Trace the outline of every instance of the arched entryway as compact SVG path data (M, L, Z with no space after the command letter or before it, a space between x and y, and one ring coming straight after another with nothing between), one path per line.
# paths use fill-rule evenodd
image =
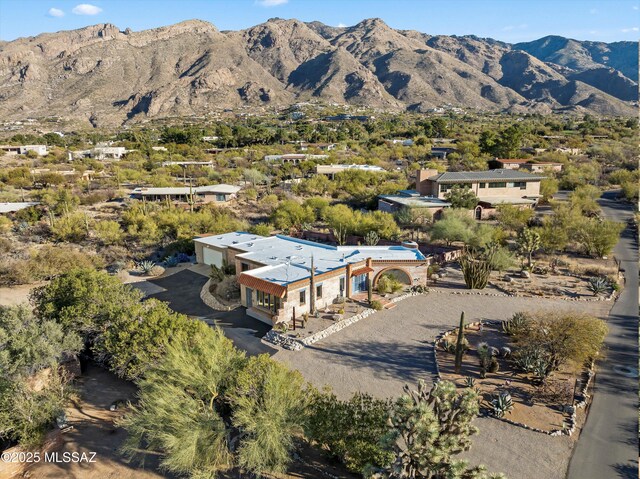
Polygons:
M475 209L475 219L477 220L481 220L482 218L482 208L481 206L477 206Z
M412 278L410 274L404 269L397 267L389 267L380 271L375 277L373 283L373 287L376 287L379 279L384 275L393 276L398 281L409 286L413 284Z

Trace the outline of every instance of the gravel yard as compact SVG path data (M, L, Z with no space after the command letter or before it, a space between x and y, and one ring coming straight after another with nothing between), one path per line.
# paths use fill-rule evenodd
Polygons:
M282 350L275 354L275 358L298 370L317 387L331 386L338 397L347 398L356 391L363 391L379 397L395 397L401 394L404 383L414 384L420 378L432 382L434 377L433 342L438 334L457 325L461 311L465 310L465 320L469 322L485 319L505 320L517 311L554 310L559 309L583 311L604 318L613 304L609 302L587 302L514 297L498 297L482 295L454 295L444 291L410 298L399 302L395 308L381 311L309 347L297 352ZM483 463L492 471L506 473L509 479L559 479L564 477L574 439L551 437L532 432L491 419L477 419L477 425L481 430L467 456L474 463Z

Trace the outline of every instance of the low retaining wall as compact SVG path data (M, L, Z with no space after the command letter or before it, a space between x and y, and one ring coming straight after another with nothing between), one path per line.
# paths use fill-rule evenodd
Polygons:
M211 282L210 278L205 284L202 289L200 293L200 297L203 302L212 309L224 311L230 311L238 307L238 305L232 306L228 306L223 304L212 295L209 290Z
M344 319L333 324L323 330L304 338L299 339L286 336L272 329L262 339L272 344L283 347L285 349L296 351L323 339L373 314L378 311L368 308L349 318ZM396 303L410 297L421 295L426 293L410 292L391 299L390 298L389 303Z

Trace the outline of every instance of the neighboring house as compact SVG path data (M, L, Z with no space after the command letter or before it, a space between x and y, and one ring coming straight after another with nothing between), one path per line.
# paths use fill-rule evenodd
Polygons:
M236 186L224 184L218 185L214 185L195 187L141 187L134 189L130 196L134 199L143 199L151 201L170 201L188 203L191 194L195 203L226 202L237 196L237 192L242 188Z
M310 149L318 149L324 151L330 151L335 149L337 145L334 143L301 143L300 146L300 151L306 151Z
M34 151L40 156L44 156L48 154L48 147L45 145L28 145L14 146L4 145L0 146L0 150L4 150L6 154L11 155L23 155L30 151Z
M182 167L191 166L213 167L216 164L212 161L205 162L201 161L166 161L162 163L162 167L173 166L180 166Z
M373 288L384 273L392 274L406 285L425 284L431 258L425 257L416 247L394 246L331 246L281 235L266 237L240 232L194 238L197 262L217 266L234 264L241 293L241 304L247 308L247 314L269 324L275 324L290 321L295 312L296 318L313 311L312 300L317 310L322 309L340 299L366 293L369 283Z
M456 149L455 148L445 147L432 147L430 152L430 156L433 158L441 159L445 160L449 154L450 154L456 151Z
M332 180L335 176L335 174L340 173L344 171L351 170L365 171L378 173L382 173L386 171L384 168L378 166L368 165L363 165L353 164L349 165L343 164L333 164L329 165L316 165L316 174L323 174L329 176Z
M384 140L388 143L393 145L397 145L399 144L403 146L413 146L415 142L411 139L391 139L389 140Z
M90 158L100 160L121 160L128 152L125 147L101 146L96 146L95 148L88 150L81 150L69 152L70 159L77 158Z
M478 199L479 203L474 214L477 219L489 218L495 211L496 206L502 204L511 204L526 208L532 208L536 206L540 197L540 181L546 177L518 170L500 169L483 171L439 173L433 169L417 171L416 190L423 196L430 196L445 200L448 192L457 185L471 189Z
M304 161L311 160L323 160L328 158L328 155L297 154L284 154L280 155L265 155L264 161L269 162L280 162L283 164L288 163L296 165Z
M548 162L539 162L522 159L500 159L496 158L488 162L489 167L493 169L508 169L512 170L525 169L534 173L544 172L545 170L549 170L558 172L562 171L563 166L562 163Z
M37 202L0 202L0 214L5 214L12 213L40 204Z
M451 206L449 202L443 200L435 197L427 196L421 196L419 192L415 190L401 190L395 195L382 195L378 196L378 210L390 213L395 213L404 208L408 208L418 215L418 211L425 211L425 216L422 222L428 222L431 218L438 219L441 214L442 210Z

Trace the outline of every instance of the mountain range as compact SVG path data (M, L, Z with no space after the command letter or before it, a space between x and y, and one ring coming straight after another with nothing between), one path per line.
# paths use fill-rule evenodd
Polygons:
M0 118L6 120L54 116L88 122L95 126L112 126L155 118L198 115L245 106L266 110L315 99L333 103L357 105L395 111L405 110L423 112L445 105L485 111L591 113L601 115L637 115L638 94L638 42L601 43L549 36L531 42L512 44L474 36L433 36L416 31L392 29L378 18L368 19L350 27L333 27L319 23L275 18L241 31L219 31L214 25L197 19L136 33L107 23L0 43Z

